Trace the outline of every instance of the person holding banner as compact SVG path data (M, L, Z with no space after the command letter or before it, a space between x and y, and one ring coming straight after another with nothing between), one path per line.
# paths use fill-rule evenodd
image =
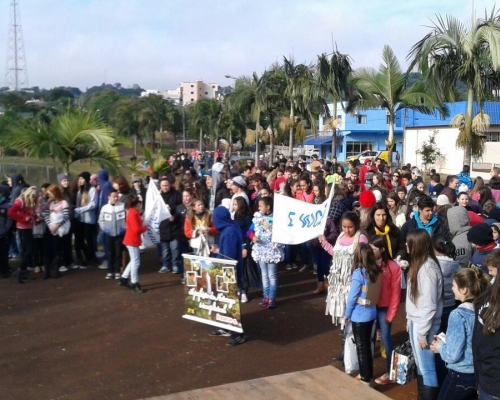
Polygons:
M223 206L219 206L214 209L212 216L213 218L213 224L219 233L218 244L211 247L211 253L217 254L217 258L226 259L232 259L238 261L236 270L238 287L241 287L241 278L243 275L243 260L242 255L243 239L238 224L232 220L228 209ZM243 333L231 332L224 329L219 329L210 332L210 336L219 336L226 337L231 336L231 338L227 343L228 346L236 346L245 342L246 340Z

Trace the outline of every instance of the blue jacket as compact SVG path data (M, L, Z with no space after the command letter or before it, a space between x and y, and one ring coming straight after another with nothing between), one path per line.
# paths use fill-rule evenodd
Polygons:
M441 343L437 346L442 358L446 363L448 368L459 373L466 373L470 374L474 373L474 366L472 348L472 337L474 329L475 318L474 307L471 302L464 302L457 308L450 313L446 337L446 343Z
M471 190L473 187L473 182L469 174L464 172L461 172L461 173L457 175L457 177L459 181L459 186L462 184L466 184L469 190Z
M362 286L368 286L368 280L369 278L366 272L365 268L356 268L352 275L351 286L346 305L345 317L351 319L352 322L367 322L375 320L377 315L376 304L370 307L366 307L363 305L357 303L358 297L366 300L366 292L362 292Z
M104 170L100 170L98 173L98 182L100 189L100 193L99 193L97 213L98 214L104 205L108 204L108 197L109 193L113 187L109 180L109 176L108 171ZM144 198L143 201L144 203Z

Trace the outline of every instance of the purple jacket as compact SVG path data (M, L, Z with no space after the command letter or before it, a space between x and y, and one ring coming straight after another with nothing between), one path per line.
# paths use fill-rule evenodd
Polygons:
M332 245L333 246L334 245L336 241L338 236L338 232L336 227L332 219L327 217L327 221L325 227L324 234L326 241ZM311 240L311 248L319 250L323 249L317 238Z

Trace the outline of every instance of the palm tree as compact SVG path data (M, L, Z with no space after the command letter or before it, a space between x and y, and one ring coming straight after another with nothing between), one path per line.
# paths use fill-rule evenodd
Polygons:
M453 88L457 82L463 82L467 87L467 102L466 113L463 119L458 119L459 135L456 143L457 147L464 149L464 164L470 165L472 156L480 158L484 149L480 135L473 134L473 101L479 102L479 119L483 119L482 107L485 96L482 79L488 71L500 71L500 14L493 9L489 16L486 12L484 18L476 18L474 11L468 27L451 15L444 18L438 16L429 33L412 47L407 58L411 61L410 69L416 66L421 71L428 82L443 98L448 98L453 101ZM482 120L481 125L486 122Z
M71 164L83 160L97 164L113 173L118 172L119 158L117 147L118 143L111 129L104 125L98 116L94 113L86 113L79 111L70 111L53 119L50 124L46 124L37 119L23 120L11 127L11 137L8 141L8 145L17 150L27 150L28 155L41 159L50 158L62 165L65 173L69 174Z
M161 96L152 94L141 99L142 105L139 118L141 123L142 130L148 132L150 136L151 148L155 149L156 132L160 132L162 136L164 129L168 122L167 107L165 99Z
M295 121L295 115L297 110L300 110L307 115L313 131L314 133L316 131L315 120L310 113L309 106L314 96L314 79L311 67L303 64L295 64L294 60L284 57L283 70L287 86L285 91L285 95L289 102L290 106L290 121ZM293 124L290 124L289 137L289 149L290 157L293 157L294 133Z
M199 150L202 151L203 139L203 130L213 141L217 147L218 135L218 129L217 122L222 110L221 103L214 99L204 99L193 104L190 111L192 112L192 124L200 131L199 142Z
M137 155L137 141L140 141L142 146L142 138L140 134L140 127L141 123L140 121L142 104L138 99L128 98L118 101L113 110L110 117L110 123L117 134L123 137L134 139L134 154Z
M347 111L351 112L358 109L362 110L378 108L382 108L387 111L389 128L388 138L386 144L389 155L389 165L392 160L392 152L395 144L394 133L395 118L397 111L404 109L412 109L427 114L431 114L437 108L443 115L447 115L447 108L434 97L423 83L416 83L409 87L406 86L406 75L402 71L401 67L390 46L385 45L382 56L383 62L380 66L378 71L370 68L362 68L355 71L352 79L352 83L357 93L347 106Z
M327 115L331 119L329 128L332 128L332 156L336 156L336 131L337 127L335 121L337 118L337 103L348 97L349 87L349 78L352 71L351 60L350 56L339 52L337 48L329 55L324 53L318 57L316 78L319 89L330 99L333 101L333 116L329 116L329 108L325 107Z

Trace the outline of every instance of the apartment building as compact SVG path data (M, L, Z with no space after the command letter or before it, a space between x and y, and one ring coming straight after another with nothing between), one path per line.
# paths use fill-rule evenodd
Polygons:
M201 80L197 80L196 82L180 82L181 105L187 105L203 99L217 99L219 95L219 85L215 83L205 83Z

